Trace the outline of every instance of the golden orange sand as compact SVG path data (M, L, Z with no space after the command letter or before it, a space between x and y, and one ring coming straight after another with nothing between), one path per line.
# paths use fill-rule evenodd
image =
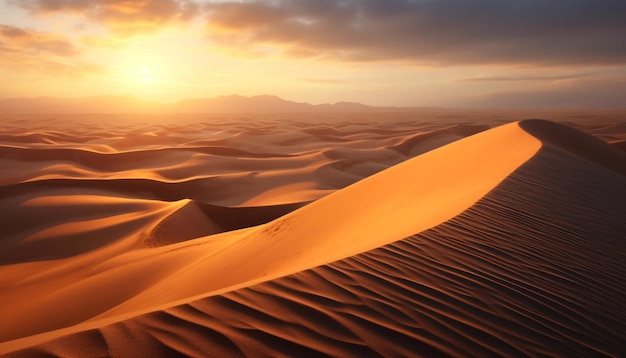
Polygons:
M2 209L10 219L2 249L0 315L5 323L0 330L0 353L40 344L59 337L97 328L206 297L219 296L340 261L380 248L444 223L465 212L548 146L556 148L609 171L607 182L623 180L624 154L597 141L585 142L585 137L541 122L531 121L504 125L443 146L396 165L401 160L428 149L432 143L443 144L457 138L450 133L472 133L466 125L426 131L423 141L416 140L415 125L398 124L396 129L371 130L371 126L349 124L280 132L278 124L268 124L264 129L241 122L221 128L244 127L239 136L253 134L246 149L199 144L200 138L191 146L100 152L86 147L34 148L27 145L5 147L5 159L21 171L3 170ZM275 204L299 203L319 199L268 223L246 228L228 223L225 217L234 215L247 223L261 211L246 206L274 208L274 218L289 211ZM301 152L287 151L276 142L297 143ZM261 138L264 131L273 132L271 139ZM138 142L125 140L126 149ZM307 143L305 134L318 138ZM396 164L376 174L368 175L392 164ZM278 315L276 319L289 320L288 315ZM343 143L329 148L320 144ZM218 209L225 204L241 207ZM439 253L445 262L446 251ZM451 255L455 261L464 257Z

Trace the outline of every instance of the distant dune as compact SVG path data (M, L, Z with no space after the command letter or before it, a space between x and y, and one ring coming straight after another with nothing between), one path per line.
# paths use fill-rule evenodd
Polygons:
M0 211L3 231L0 242L0 354L11 356L289 356L621 356L626 350L626 241L626 179L626 123L613 119L598 120L567 115L568 125L537 119L502 124L504 118L491 112L491 120L408 120L403 115L271 116L104 117L10 115L0 121ZM265 105L279 99L256 98ZM240 98L224 98L224 106Z

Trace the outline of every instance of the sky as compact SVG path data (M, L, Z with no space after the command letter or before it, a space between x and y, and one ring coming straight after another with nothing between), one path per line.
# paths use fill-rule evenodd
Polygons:
M233 94L248 96L265 94L276 95L289 100L316 104L346 101L382 106L491 107L518 108L626 108L626 0L255 0L245 1L155 0L0 0L0 98L52 96L57 97L77 97L107 95L131 95L143 99L169 103L188 98L208 98Z

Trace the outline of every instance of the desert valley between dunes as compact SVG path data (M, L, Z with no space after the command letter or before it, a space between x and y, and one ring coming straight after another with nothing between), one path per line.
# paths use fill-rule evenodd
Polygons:
M439 111L408 113L198 114L0 114L0 355L10 357L60 356L65 357L236 357L323 356L346 357L626 356L626 114L622 112L548 112L529 115L512 111Z

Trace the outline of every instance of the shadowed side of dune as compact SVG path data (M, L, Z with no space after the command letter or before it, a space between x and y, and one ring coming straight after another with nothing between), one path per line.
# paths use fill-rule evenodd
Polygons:
M209 177L211 178L201 178L177 182L166 182L148 179L48 179L0 186L0 198L11 197L19 195L27 195L31 193L52 190L72 190L107 191L113 194L136 198L167 201L176 201L189 198L201 201L206 198L214 200L227 197L233 190L229 184L238 180L236 178L230 179L230 183L227 179Z
M101 153L88 150L61 148L52 149L46 148L25 148L5 146L0 146L0 154L3 158L30 162L53 161L69 161L75 164L101 171L118 171L136 167L138 163L153 162L157 163L166 155L179 152L202 153L217 156L241 158L284 158L291 156L284 154L262 153L254 153L236 148L212 146L194 147L180 147L118 152L113 154L109 153Z
M613 162L611 158L573 151L547 136L539 152L470 208L449 221L410 237L367 252L274 280L137 317L96 329L75 333L17 352L10 356L46 355L77 356L124 355L169 356L173 354L245 356L317 355L346 356L620 356L626 349L626 312L622 309L626 292L626 244L622 235L626 230L626 177L600 163ZM559 140L570 140L563 131L554 133ZM603 152L601 143L588 148L593 152Z
M167 201L174 201L186 198L185 194L189 191L196 189L202 189L209 190L213 189L209 184L214 182L210 179L199 179L176 183L168 183L160 181L147 179L117 179L113 180L93 179L48 179L5 185L0 187L0 197L8 197L20 195L26 195L33 192L49 190L72 189L79 189L108 191L136 198L157 199ZM219 190L218 185L214 190Z
M149 247L163 246L214 234L255 226L269 222L307 204L299 203L269 206L249 207L225 207L190 201L175 212L165 218L154 227L145 239L144 244Z
M611 143L612 146L617 149L623 151L621 152L626 152L626 140L619 140Z
M571 153L579 157L607 168L626 176L626 153L614 147L609 145L597 138L565 125L544 120L526 120L519 123L520 127L532 135L539 139L546 145L553 146Z
M228 231L255 226L269 222L273 220L308 204L308 202L303 202L287 204L262 206L230 207L218 206L200 202L197 202L199 209L207 216L212 218L224 231Z
M141 236L146 227L150 227L168 215L170 211L176 210L177 203L173 203L118 197L109 192L101 190L40 190L32 193L18 191L14 193L3 187L0 191L0 224L2 231L0 239L0 267L19 263L51 261L63 258L73 257L92 252L117 243L127 242L130 247L141 245L141 239L134 239Z
M407 156L414 156L435 148L439 146L444 145L460 138L464 138L489 129L489 125L457 124L447 128L439 129L424 133L419 133L411 136L402 141L401 143L387 147L390 149Z

